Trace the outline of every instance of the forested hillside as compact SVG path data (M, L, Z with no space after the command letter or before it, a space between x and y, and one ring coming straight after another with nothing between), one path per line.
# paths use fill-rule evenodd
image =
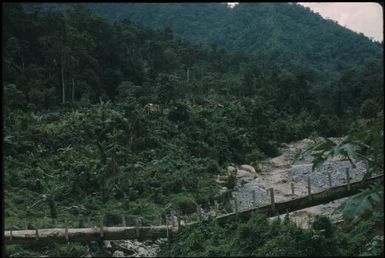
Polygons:
M54 220L66 217L79 227L87 217L105 216L107 225L114 225L123 213L147 216L146 225L151 225L172 208L187 214L195 211L197 204L207 207L216 199L227 200L229 193L220 193L214 179L231 163L249 163L260 157L273 157L279 154L278 148L281 144L311 136L343 136L354 130L362 119L380 119L383 115L383 75L382 46L322 18L299 6L286 4L241 4L232 10L221 4L86 4L92 9L113 19L103 18L84 6L67 4L58 8L37 10L34 5L10 3L3 5L3 36L4 142L5 228L23 229L24 218L28 218L29 228L50 227ZM41 254L41 249L9 247L7 255ZM50 254L62 255L70 250L59 248L51 248ZM235 183L228 181L229 192Z
M350 66L362 65L366 59L375 59L382 58L382 48L380 44L372 42L362 34L358 34L338 25L335 21L323 19L320 15L313 13L310 9L294 3L240 3L232 9L222 3L136 3L102 4L88 3L84 5L101 15L115 21L121 20L126 18L158 30L169 26L177 35L191 42L208 44L224 47L230 49L240 49L257 55L262 58L267 57L279 67L291 70L300 65L309 67L313 72L320 73L325 78L339 76L335 71L340 71ZM69 6L57 4L53 6L48 4L28 6L30 7L65 9Z
M336 75L335 71L340 71L346 67L362 65L367 58L382 58L382 47L379 43L374 44L362 34L358 34L340 26L332 20L325 20L319 15L313 13L310 9L294 3L240 3L233 8L228 7L222 3L191 3L183 4L179 3L159 4L95 4L89 3L88 7L100 14L115 20L127 18L153 28L162 29L167 26L173 29L176 34L192 42L213 44L231 49L241 49L259 56L268 58L279 67L291 69L299 65L306 66L315 72L327 77Z

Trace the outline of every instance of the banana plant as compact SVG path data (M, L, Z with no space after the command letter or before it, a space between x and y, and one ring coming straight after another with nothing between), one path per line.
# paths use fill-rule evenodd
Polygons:
M363 177L363 181L367 180L374 173L383 173L384 165L383 158L383 129L373 128L374 127L360 130L350 135L340 143L335 143L331 140L322 138L315 141L315 144L311 146L302 152L297 154L295 158L300 159L305 155L309 154L314 158L313 161L312 171L316 171L327 160L339 155L341 155L348 159L354 168L355 162L362 161L367 165L367 169ZM345 219L349 221L353 220L357 221L365 214L375 211L379 209L383 212L383 200L384 190L383 183L374 185L347 199L336 211L342 211Z
M56 200L59 195L63 196L67 196L70 192L70 188L66 186L68 185L55 183L50 180L44 179L46 180L40 180L40 183L43 189L42 194L41 194L39 199L30 206L27 207L27 211L32 209L40 203L44 202L47 203L49 210L50 217L53 219L56 219L58 214L57 210L56 201Z

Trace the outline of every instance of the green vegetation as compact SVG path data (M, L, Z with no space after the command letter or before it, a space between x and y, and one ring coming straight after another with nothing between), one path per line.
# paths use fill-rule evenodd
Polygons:
M341 229L332 224L328 218L323 216L316 216L311 228L307 229L303 229L298 227L289 219L268 221L263 215L256 213L247 221L243 221L220 226L213 221L209 220L199 225L193 226L187 228L170 241L168 246L164 244L160 253L161 256L179 257L177 256L198 257L217 256L221 257L238 256L251 256L268 257L275 256L298 257L343 256L353 256L364 255L369 253L376 256L383 255L384 250L378 244L379 238L376 234L375 229L383 222L383 218L371 217L353 226L347 225ZM366 244L373 242L370 246Z
M74 4L57 5L52 11L49 4L26 4L8 3L3 6L4 35L3 78L4 98L4 206L5 228L23 229L25 217L29 229L64 225L64 217L69 219L69 226L84 227L89 216L94 227L103 215L106 226L120 225L122 214L126 215L126 224L133 225L139 215L144 225L159 224L159 218L174 209L183 214L193 214L198 204L207 209L214 200L227 201L228 193L221 194L215 180L218 175L227 176L227 188L232 189L236 183L235 175L227 175L224 168L231 163L257 163L264 158L278 155L280 144L311 136L327 136L357 135L364 147L361 153L375 170L383 169L383 83L382 46L319 17L296 5L280 4L243 4L231 11L221 4L130 4L129 18L110 20L97 15L82 5ZM305 255L356 255L362 253L378 253L381 239L364 230L375 226L362 227L363 232L353 232L358 238L346 239L324 220L315 223L313 230L302 230L289 223L269 223L258 215L247 222L221 227L210 221L177 235L169 248L162 249L163 255L275 255L298 254L300 246L306 246ZM7 246L6 256L32 256L46 254L53 256L76 256L90 252L94 255L105 255L98 245L71 244L67 245L37 246ZM126 12L127 4L87 4L91 9L103 12L106 17L122 15L110 7ZM325 32L321 38L315 37L314 30L307 27L306 22ZM336 150L355 151L349 141ZM355 249L347 250L342 241L355 241ZM167 24L164 20L168 14L176 24ZM215 45L220 42L226 42L223 49ZM236 40L229 40L218 35L228 35ZM262 239L255 239L256 234L262 234ZM254 25L242 30L246 23ZM234 15L234 22L227 22ZM261 20L254 23L254 16ZM204 33L197 33L204 26ZM297 38L304 30L308 32ZM358 223L369 223L367 219ZM218 26L227 23L229 27Z

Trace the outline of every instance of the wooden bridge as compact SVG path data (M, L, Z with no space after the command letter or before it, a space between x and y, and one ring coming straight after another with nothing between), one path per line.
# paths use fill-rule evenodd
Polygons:
M8 231L4 232L5 244L29 244L72 241L85 242L100 240L136 239L141 240L163 238L170 237L176 234L181 227L189 226L198 223L201 221L188 223L182 226L178 221L177 225L141 226L138 225L129 227L104 227L102 223L99 227L89 228L56 228L44 229ZM258 211L263 213L270 217L326 203L356 194L362 189L367 187L376 182L383 182L383 173L366 180L352 183L348 182L344 185L332 187L324 191L316 193L311 193L310 184L308 184L308 195L306 196L282 202L275 203L274 198L274 191L270 187L271 199L271 203L267 205L245 209L239 211L236 204L234 212L218 216L215 218L220 225L241 219L246 219L250 217L253 212Z

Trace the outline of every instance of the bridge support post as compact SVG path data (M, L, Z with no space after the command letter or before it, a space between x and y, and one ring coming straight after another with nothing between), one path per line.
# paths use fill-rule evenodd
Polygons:
M175 218L174 217L175 213L172 209L172 211L170 211L172 223L172 227L175 227Z
M68 221L66 217L65 220L65 240L68 241L69 240L68 233Z
M328 174L328 178L329 188L332 188L332 184L331 175L329 171Z
M36 238L34 239L38 240L39 239L39 235L38 230L36 227L35 232Z
M103 220L103 216L101 217L100 226L100 235L103 239L104 235L104 229Z
M347 186L347 190L350 190L351 189L350 184L350 177L349 168L346 168L346 172Z
M308 189L308 193L309 199L312 199L311 190L311 180L310 175L307 180Z
M238 209L238 205L237 200L238 199L234 198L234 206L236 217L237 220L238 218L238 211L239 213Z
M135 222L135 226L136 236L138 239L140 235L139 228L139 217L137 217Z
M199 218L199 222L203 221L202 220L201 207L200 205L197 205L197 210Z
M124 213L122 216L122 226L125 227L126 227L126 223Z
M177 226L178 230L179 230L181 226L180 213L178 210L177 215Z
M252 204L254 208L256 205L256 193L254 189L252 192L252 202L253 200Z
M269 188L270 197L271 205L271 210L274 215L275 212L275 203L274 192L274 188Z
M215 213L216 217L219 213L219 205L217 201L218 200L214 200Z
M169 240L169 231L168 224L167 215L165 215L165 220L166 228L166 232L167 240Z

